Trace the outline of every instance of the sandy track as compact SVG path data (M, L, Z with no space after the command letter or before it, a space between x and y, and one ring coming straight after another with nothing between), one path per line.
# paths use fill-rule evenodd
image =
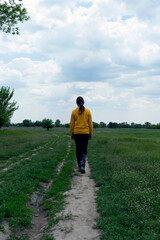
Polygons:
M55 227L52 232L56 240L99 240L100 232L96 229L93 228L95 224L95 220L98 216L96 209L95 193L96 191L94 181L90 177L90 169L88 163L86 165L86 174L80 174L75 172L75 175L72 180L71 190L65 193L67 195L66 200L66 205L65 210L61 212L59 216L61 216L63 220L60 221Z

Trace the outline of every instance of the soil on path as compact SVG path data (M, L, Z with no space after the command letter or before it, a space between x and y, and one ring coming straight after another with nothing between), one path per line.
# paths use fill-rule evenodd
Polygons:
M86 174L78 174L76 169L75 175L72 180L71 190L65 193L66 197L66 206L64 210L60 213L59 217L63 217L59 222L54 228L52 233L56 240L99 240L100 232L94 228L96 221L95 221L98 216L96 209L96 200L95 202L96 194L96 190L94 182L90 177L90 168L87 162L86 165Z

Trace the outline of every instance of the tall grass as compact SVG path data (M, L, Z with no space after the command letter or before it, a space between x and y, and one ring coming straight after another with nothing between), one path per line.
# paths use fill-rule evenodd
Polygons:
M102 231L102 239L107 240L156 240L160 239L160 141L160 132L153 130L117 130L112 130L95 133L93 140L90 142L89 153L89 159L92 171L92 175L96 182L97 187L99 187L97 200L98 208L100 215L97 225Z

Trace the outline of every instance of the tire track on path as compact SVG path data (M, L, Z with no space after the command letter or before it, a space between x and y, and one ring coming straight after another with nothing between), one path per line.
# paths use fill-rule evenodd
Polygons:
M1 172L5 172L12 168L13 167L19 164L23 161L30 160L32 160L32 157L36 156L38 154L45 149L48 148L52 149L53 151L53 148L47 146L49 145L47 144L46 144L42 146L38 146L38 147L33 149L33 150L30 151L33 153L31 153L29 152L29 151L19 155L16 157L12 157L7 160L6 160L5 164L1 164L0 166L2 169L0 170ZM16 161L17 162L12 163L11 161L12 161L17 158L21 158ZM27 154L29 154L30 153L30 154L30 155L26 157Z
M41 194L38 190L33 193L30 198L32 198L31 199L28 204L29 208L30 208L33 210L34 214L32 220L32 227L21 232L17 233L18 234L18 238L16 239L24 239L24 237L28 235L30 240L40 240L42 237L44 233L44 229L48 226L47 219L46 210L45 212L42 208L43 199L46 193L54 183L54 179L51 179L49 183L41 183L44 189L44 192L42 193ZM2 224L4 231L0 231L0 240L7 240L11 233L8 221L4 220ZM67 158L69 155L71 148L71 142L68 142L67 152L66 155L59 165L58 165L57 169L57 173L56 177L58 177L60 173L64 163L65 163Z
M25 234L27 234L28 232L29 238L29 239L34 240L40 240L42 237L44 233L44 229L48 226L46 212L43 210L41 205L43 201L43 198L45 194L50 188L54 182L53 178L49 183L42 183L43 187L45 190L43 194L41 194L38 192L34 192L32 195L30 203L29 202L30 208L34 209L34 215L32 221L32 228L27 231L27 233L25 230ZM57 176L55 177L58 177L65 162L70 152L71 148L71 142L68 142L67 154L60 164L58 165L57 170Z

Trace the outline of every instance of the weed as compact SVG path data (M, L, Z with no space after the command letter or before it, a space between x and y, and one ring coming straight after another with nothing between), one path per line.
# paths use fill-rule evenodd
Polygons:
M6 239L9 240L29 240L29 237L27 236L18 236L14 234L11 234L9 238Z
M40 239L43 240L54 240L54 237L50 235L46 234Z
M66 227L62 228L60 228L60 231L67 233L71 233L73 230L73 226L69 228Z
M4 226L0 225L0 232L1 232L5 233L5 229Z

